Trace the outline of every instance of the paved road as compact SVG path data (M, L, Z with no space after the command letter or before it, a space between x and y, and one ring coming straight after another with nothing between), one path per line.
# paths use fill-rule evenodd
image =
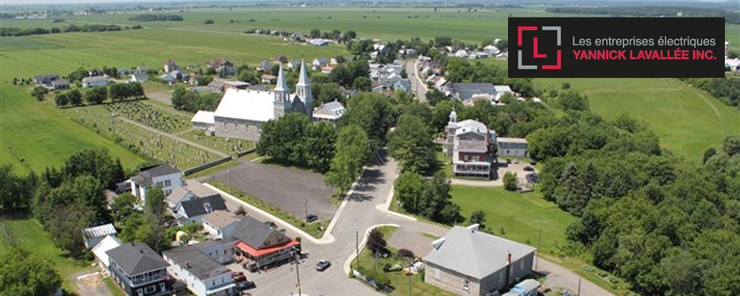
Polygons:
M387 211L393 182L397 175L397 163L387 157L384 163L368 167L349 198L343 210L336 219L336 224L329 235L333 236L334 240L321 240L318 244L304 238L302 245L307 258L299 264L303 294L314 296L347 295L358 296L383 295L356 280L351 280L343 266L354 256L356 237L362 242L365 233L373 226L383 224L397 225L405 233L412 234L412 239L391 239L393 243L405 244L421 252L429 249L423 242L430 239L421 235L425 233L440 237L448 231L445 227L419 221ZM250 280L256 281L257 287L249 292L255 295L289 295L296 292L296 265L289 265L259 274L249 274ZM550 275L547 283L553 286L562 286L576 291L579 277L572 272L551 262L538 258L540 270ZM597 296L614 296L606 291L584 280L582 284L582 295ZM332 261L332 266L324 272L315 271L314 266L320 259L328 259ZM269 220L265 217L253 211L249 214L260 220ZM292 237L298 236L296 232L287 229L286 233ZM237 201L229 200L229 208L235 208Z
M169 133L164 132L148 126L127 118L120 116L117 119L137 126L141 128L150 132L158 134L175 140L186 144L206 151L212 153L221 157L225 157L229 155L222 152L215 150L211 148L177 136Z
M426 101L426 94L428 90L426 85L420 78L417 72L416 61L412 59L406 61L406 71L411 82L412 89L417 95L422 102Z

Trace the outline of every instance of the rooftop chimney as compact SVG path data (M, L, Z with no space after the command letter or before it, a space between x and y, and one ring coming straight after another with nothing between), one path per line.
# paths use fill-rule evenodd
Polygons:
M473 224L467 227L467 229L471 230L471 232L473 232L477 230L479 230L480 226L477 222L476 224Z
M443 237L432 242L434 249L439 249L444 242L445 242L445 238Z

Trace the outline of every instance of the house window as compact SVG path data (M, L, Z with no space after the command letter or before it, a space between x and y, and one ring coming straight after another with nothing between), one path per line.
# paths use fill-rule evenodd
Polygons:
M150 285L145 288L145 292L148 294L156 292L156 286L154 285Z
M469 281L468 279L464 279L463 284L463 289L467 291L468 289L469 291Z
M171 194L172 190L165 190L165 196L167 196Z
M160 285L160 289L162 292L166 291L166 284L165 282L161 282Z
M440 271L439 269L435 269L435 279L439 280L440 278Z
M163 181L165 182L165 187L167 187L171 186L171 180L167 180Z
M144 293L143 289L139 288L138 290L137 288L137 292L138 296L143 296L144 294Z

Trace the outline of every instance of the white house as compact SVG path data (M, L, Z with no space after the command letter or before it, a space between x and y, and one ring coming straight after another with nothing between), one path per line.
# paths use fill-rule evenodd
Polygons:
M104 76L95 76L91 77L86 77L82 79L82 85L84 88L100 86L107 86L108 82L108 77Z
M164 164L142 170L139 175L137 175L126 181L130 184L131 194L140 199L144 203L148 189L155 185L161 186L164 194L167 196L171 194L174 189L183 186L183 175L181 171L168 164Z
M225 235L224 234L228 237L233 231L237 226L241 220L241 217L237 217L234 213L229 212L220 210L216 210L203 216L202 223L204 230L208 231L210 235L213 239L223 239Z
M109 274L109 270L110 262L107 252L113 249L118 247L122 244L120 240L114 236L107 235L92 249L92 252L100 269L101 269L104 274Z
M89 250L96 246L97 244L107 236L114 236L118 233L112 223L102 225L98 226L89 228L83 230L84 243L87 249Z
M171 265L167 268L167 272L173 277L185 283L188 289L194 294L200 296L226 296L236 292L234 288L235 284L230 269L222 265L223 264L231 261L234 252L233 243L223 243L220 241L204 241L197 244L179 247L163 252L163 258Z
M148 75L145 73L135 72L131 74L130 82L139 82L141 83L149 81L148 80Z
M499 103L501 98L504 94L508 93L514 95L513 91L511 89L508 85L494 85L495 92L494 101Z
M315 122L322 121L335 122L342 117L345 112L345 108L342 104L335 100L335 101L324 103L317 108L313 113L313 119Z

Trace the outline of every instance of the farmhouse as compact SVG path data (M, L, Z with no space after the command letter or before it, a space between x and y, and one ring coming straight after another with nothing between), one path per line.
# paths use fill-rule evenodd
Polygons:
M342 104L335 100L335 101L324 103L317 108L313 113L313 120L316 122L323 121L332 122L336 122L340 118L341 118L346 110Z
M235 284L230 269L220 264L232 261L233 246L225 246L222 242L208 240L196 244L179 247L163 252L163 257L170 265L167 269L168 273L174 278L184 282L192 293L199 296L222 296L231 295L235 292L234 288Z
M170 194L166 196L166 200L168 207L171 211L175 210L182 202L191 200L201 198L218 195L218 193L204 186L196 180L186 180L184 186L174 189Z
M146 244L142 243L125 243L106 252L109 260L109 273L116 284L120 286L127 295L147 296L162 295L167 295L169 292L168 280L166 268L170 265Z
M174 71L182 69L178 66L174 60L170 59L164 64L163 68L164 72L168 73Z
M312 64L312 68L315 70L317 70L327 65L328 65L329 62L327 58L323 57L316 57L318 58L314 58L311 64Z
M236 69L233 63L227 59L223 57L218 57L208 63L208 67L216 70L216 72L223 76L228 76L236 74Z
M484 124L474 120L465 120L461 122L457 122L457 116L455 111L452 111L449 117L450 119L446 128L447 135L444 150L447 155L452 158L453 172L454 176L464 176L484 178L489 178L492 170L492 165L495 161L496 141L496 136L495 131L487 129Z
M475 224L465 228L456 226L449 230L445 236L433 242L433 249L422 259L426 263L424 282L460 295L488 296L502 289L506 286L518 282L532 272L534 260L535 248L493 235L478 231L478 225Z
M277 82L277 76L269 74L265 74L261 75L261 83L266 84L273 84Z
M82 85L84 88L100 86L107 86L108 82L108 77L102 76L94 76L90 77L86 77L82 79Z
M130 82L139 82L141 83L149 81L148 80L148 76L146 73L136 72L135 72L131 74Z
M313 98L305 64L302 63L295 94L291 92L286 83L285 75L281 64L277 78L276 87L272 90L230 89L226 90L214 114L214 129L215 135L221 137L236 138L254 141L259 139L261 125L269 120L279 118L290 112L301 112L312 118L313 108Z
M118 233L112 223L102 225L98 226L89 228L83 230L84 243L87 249L89 250L96 246L97 244L107 236L114 236Z
M183 175L181 171L168 164L163 164L142 170L139 174L131 178L127 181L131 191L132 195L140 199L143 203L145 200L147 192L152 186L157 185L162 187L163 193L167 196L171 194L174 189L183 186Z

